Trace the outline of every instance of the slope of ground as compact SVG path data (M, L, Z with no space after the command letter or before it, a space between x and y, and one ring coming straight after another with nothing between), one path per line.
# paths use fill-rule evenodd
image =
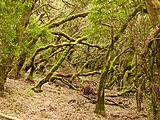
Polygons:
M135 101L133 97L128 98L126 97L120 97L111 99L117 103L122 103L122 105L127 105L127 107L123 108L119 106L111 104L106 105L107 116L105 117L104 117L97 115L93 112L96 104L92 104L89 100L82 96L82 93L80 92L69 89L66 87L56 87L54 83L50 85L46 83L43 87L43 92L39 93L35 93L29 89L33 86L29 83L28 83L22 79L20 80L16 80L8 79L6 84L6 88L5 97L1 98L0 99L0 112L23 120L134 120L132 119L139 120L147 120L146 112L145 114L144 111L140 112L136 112L136 105ZM35 79L40 80L39 76ZM3 120L3 118L0 118L0 120Z

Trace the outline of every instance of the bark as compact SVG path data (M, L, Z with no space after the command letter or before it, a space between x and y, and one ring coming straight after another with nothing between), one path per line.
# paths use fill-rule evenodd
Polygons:
M1 61L0 64L0 96L1 98L4 94L4 87L6 80L8 72L7 70L10 69L11 65L13 61L12 57L13 59L13 56L12 55L5 57L2 55Z
M109 46L109 50L107 52L106 57L106 61L103 67L103 71L102 71L99 84L98 91L98 97L95 110L94 112L98 114L102 114L100 115L104 116L106 115L105 110L105 104L104 106L105 100L104 102L105 90L106 82L111 68L110 65L111 60L113 56L112 51L113 53L114 39L114 30L113 26L110 26L111 30L111 34L112 38L111 42Z
M160 85L160 74L157 76L159 77L154 77L151 81L151 107L150 105L151 109L150 118L152 120L160 120L160 89L159 91ZM160 1L156 0L145 0L145 4L148 12L149 14L149 15L153 28L155 28L155 27L160 25ZM155 55L156 63L158 71L159 72L160 72L160 41L159 39L160 37L158 36L159 32L160 31L158 31L154 38L151 40L154 40L154 53L156 53Z
M105 102L104 98L105 86L107 77L108 65L108 64L104 66L100 79L99 86L97 94L98 94L98 98L95 110L95 113L101 114L101 115L105 116L106 112L105 114L105 108L104 104Z
M4 85L5 81L4 80L4 76L6 69L4 65L0 65L0 97L2 97L4 93Z

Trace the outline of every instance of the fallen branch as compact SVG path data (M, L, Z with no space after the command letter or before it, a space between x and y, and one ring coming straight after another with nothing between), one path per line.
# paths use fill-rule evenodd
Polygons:
M92 72L83 73L76 75L79 76L86 76L98 74L100 75L102 73L99 71L90 71Z
M100 75L102 73L99 71L90 71L92 72L82 73L77 73L76 75L70 74L66 74L56 73L55 76L60 77L69 77L67 78L71 77L74 78L80 76L88 76L98 74ZM71 78L71 80L72 80L72 79Z
M134 87L132 86L131 88L123 90L122 91L117 93L118 94L107 94L104 96L109 97L116 97L124 95L126 93L131 91Z
M63 83L68 86L72 89L75 90L80 90L77 88L68 81L62 78L62 77L57 76L53 76L50 78L50 82L53 82L55 80L59 80Z
M21 119L10 116L6 115L7 114L0 113L0 118L5 118L9 120L23 120Z
M134 120L135 118L135 120L142 117L147 117L147 115L143 113L143 114L138 115L133 117L125 115L122 115L122 117L125 117L129 119Z
M120 107L124 109L127 108L125 106L115 102L113 100L109 99L104 99L106 100L105 104L108 105L115 105ZM82 96L89 100L91 102L89 103L95 104L96 102L96 98L92 96L82 94ZM112 104L110 103L107 102L112 102Z
M125 106L115 102L114 101L110 99L106 99L106 103L104 104L111 105L115 105L120 107L124 109L127 108ZM112 102L112 104L107 103L109 102Z

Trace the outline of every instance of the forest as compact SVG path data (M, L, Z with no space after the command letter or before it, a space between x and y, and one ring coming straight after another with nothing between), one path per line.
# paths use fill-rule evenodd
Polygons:
M160 120L160 30L160 0L0 0L0 120Z

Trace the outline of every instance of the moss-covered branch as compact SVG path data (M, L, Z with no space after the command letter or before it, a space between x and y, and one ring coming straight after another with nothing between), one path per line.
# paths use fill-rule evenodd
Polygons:
M41 87L44 83L48 82L52 75L59 67L65 59L67 56L67 55L72 47L68 46L65 50L56 64L51 68L49 72L46 76L46 77L41 80L36 86L31 89L36 92L41 92L42 90L41 91Z
M26 66L25 70L29 70L27 69L31 68L31 70L26 80L27 80L34 83L33 78L34 71L36 70L36 66L35 65L34 60L37 54L41 51L49 48L54 46L56 46L54 47L59 46L57 47L61 46L65 45L64 46L67 45L65 46L71 45L73 44L68 44L66 45L67 44L63 45L65 44L61 45L63 44L59 45L49 45L45 47L39 48L34 54L31 59L29 64ZM43 61L45 61L44 59ZM53 57L53 54L52 55ZM47 60L47 59L46 58L46 60Z
M104 48L103 46L100 46L96 44L91 44L84 41L81 41L80 44L86 45L90 47L94 47L100 49L100 50Z
M35 58L38 53L44 50L48 49L52 47L57 48L67 46L71 46L77 44L77 42L72 42L68 43L64 43L55 45L56 44L50 44L44 47L42 47L36 50L33 56L32 57L31 61L34 61Z
M25 67L25 71L29 71L27 70L31 68L30 74L28 75L27 80L32 81L30 82L34 82L33 79L33 72L34 72L36 68L35 65L34 60L37 54L43 50L45 50L51 47L56 47L60 48L58 47L70 46L74 45L88 38L85 36L83 37L78 39L74 42L59 44L57 45L51 44L44 47L42 47L36 50L36 51L33 55L31 59L29 64ZM58 51L50 55L49 58L53 57L53 55L54 55L58 52L63 51L61 50L59 51ZM44 61L47 59L44 59L40 61Z
M57 35L63 36L64 37L72 42L76 41L75 40L75 39L64 32L60 31L53 31L50 33Z
M62 19L62 20L55 22L53 22L52 18L49 22L48 20L48 24L47 22L44 26L48 26L48 28L51 28L60 26L60 25L72 20L73 20L79 17L86 17L87 16L89 12L82 12L84 13L80 13L68 16L68 17Z
M112 61L110 61L110 64L109 71L112 69L116 70L115 69L114 64L118 58L126 52L129 48L127 48L124 50L119 54L115 57L114 57Z
M67 46L63 53L55 65L51 68L49 72L46 76L46 77L41 80L36 86L31 89L36 92L41 92L42 90L41 91L41 87L44 83L48 82L53 73L56 71L65 59L65 57L66 59L68 55L73 46L80 42L81 41L87 38L84 37L82 38L77 39L75 42L74 42L68 46L67 44Z
M100 75L101 73L101 71L90 71L92 72L83 73L76 75L79 76L86 76L98 74Z
M69 41L74 42L76 39L70 36L64 32L60 31L52 31L51 33L53 34L62 36L69 40ZM88 42L82 41L81 40L80 44L86 45L90 47L94 47L100 49L100 50L106 47L103 46L100 46L96 44L86 43ZM86 38L87 40L87 37Z
M134 86L134 84L132 87L124 89L121 91L115 94L107 94L104 96L109 97L116 97L121 96L133 90Z
M49 59L50 58L51 58L56 54L61 52L65 50L63 49L58 49L58 50L50 54L51 55L47 58L41 59L35 62L36 65L41 63L42 62L43 62Z
M88 76L98 74L100 75L101 73L101 71L90 71L92 72L80 73L78 74L77 72L76 76ZM57 73L56 76L65 77L72 77L74 75L72 74L61 74Z

